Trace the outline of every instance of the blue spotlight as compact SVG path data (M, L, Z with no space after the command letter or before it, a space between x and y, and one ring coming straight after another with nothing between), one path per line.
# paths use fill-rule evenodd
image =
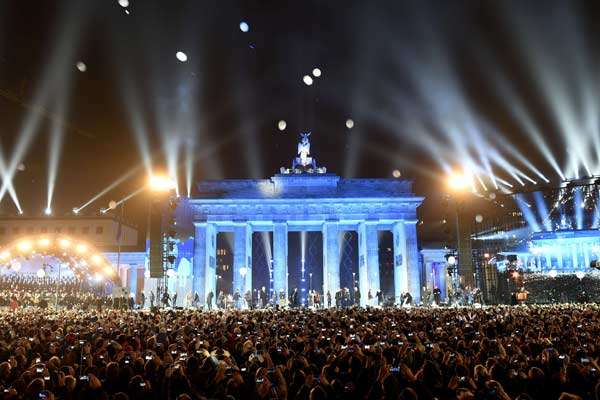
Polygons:
M531 230L535 232L539 232L541 230L536 218L530 207L529 203L525 199L525 195L521 193L518 193L515 198L517 204L529 226Z
M534 196L536 207L538 211L539 216L542 221L543 226L545 231L552 231L552 224L549 212L545 201L542 193L538 191L539 192L534 192Z

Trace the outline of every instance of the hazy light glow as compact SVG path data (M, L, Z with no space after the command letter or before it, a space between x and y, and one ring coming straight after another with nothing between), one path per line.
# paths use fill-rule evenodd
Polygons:
M457 192L463 191L471 185L472 181L469 175L461 171L454 171L450 173L447 179L447 186L454 191L459 191Z
M31 250L32 249L32 245L31 241L27 240L22 240L24 241L20 241L17 245L17 249L21 252L27 252Z
M148 183L148 187L153 191L160 192L166 192L176 189L176 184L173 178L163 175L152 175L149 179Z

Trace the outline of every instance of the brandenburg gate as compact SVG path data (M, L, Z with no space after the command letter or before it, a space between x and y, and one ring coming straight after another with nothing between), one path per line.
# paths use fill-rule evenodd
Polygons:
M256 180L246 179L238 180L200 181L197 186L197 195L189 201L192 211L194 227L193 289L204 303L209 292L216 294L216 237L219 232L233 232L233 290L242 294L252 289L252 232L273 232L272 264L273 288L276 294L283 291L288 299L288 232L321 231L323 243L323 294L330 293L332 297L340 287L340 234L345 231L356 231L358 235L358 287L361 293L361 306L367 305L368 290L374 294L380 290L380 274L378 238L378 231L391 231L393 235L394 294L396 303L400 302L400 295L409 291L415 302L420 302L421 274L419 265L416 228L416 209L424 199L412 194L412 181L404 179L344 179L317 166L310 154L309 134L303 134L298 147L298 157L294 159L291 168L281 168L280 173L268 179Z

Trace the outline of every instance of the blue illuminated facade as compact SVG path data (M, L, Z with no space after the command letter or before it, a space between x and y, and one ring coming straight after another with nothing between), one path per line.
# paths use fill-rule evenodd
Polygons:
M416 302L420 301L421 275L418 253L416 229L416 209L424 199L412 194L412 182L408 180L390 179L344 179L334 174L288 171L263 180L235 180L203 181L197 184L197 195L192 199L184 200L181 207L188 210L179 214L194 222L193 289L204 302L209 291L216 294L216 237L219 232L233 232L233 289L241 294L252 291L253 274L252 245L253 232L270 232L273 238L271 275L273 291L277 294L283 292L287 300L289 292L288 282L290 275L299 274L306 280L306 274L292 269L302 265L302 261L289 262L288 251L289 232L320 232L322 236L322 286L311 285L325 295L328 291L333 296L340 288L340 267L343 233L350 231L358 233L358 286L361 292L361 305L367 306L369 290L374 296L380 289L378 242L378 232L386 230L393 233L394 273L394 295L398 303L401 293L410 292Z
M558 273L571 273L579 271L585 272L590 270L590 261L599 259L600 253L600 231L596 230L563 230L565 231L543 232L539 232L532 235L531 241L529 249L530 254L526 261L526 268L532 272L544 272L555 271Z

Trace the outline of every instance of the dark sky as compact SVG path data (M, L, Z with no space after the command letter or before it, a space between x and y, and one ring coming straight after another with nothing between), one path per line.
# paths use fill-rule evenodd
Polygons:
M532 83L545 68L559 73L559 92L574 109L591 107L577 90L596 83L584 81L581 71L597 71L597 8L592 2L560 1L505 2L491 1L257 1L130 0L129 16L116 0L40 1L0 0L0 136L4 157L10 160L24 123L34 114L29 106L36 104L53 115L61 98L66 105L64 142L53 203L56 214L63 214L86 201L128 170L142 163L133 128L134 115L143 122L156 165L164 164L160 138L184 128L203 158L195 162L194 178L268 178L294 157L298 131L311 130L314 156L331 171L347 177L389 177L397 167L404 176L416 179L415 191L429 197L422 211L428 238L443 238L435 222L445 216L439 199L440 154L430 151L421 134L424 129L443 150L446 165L460 164L461 154L454 154L450 133L456 129L465 141L468 118L481 119L495 128L485 132L485 146L497 146L498 153L510 163L519 163L509 149L513 146L552 179L556 178L546 158L531 141L522 122L512 114L510 97L497 88L507 81L561 164L567 159L560 132L543 91ZM26 214L40 214L46 205L48 154L52 123L45 113L24 159L25 171L18 172L13 181ZM87 209L90 213L144 185L145 177L142 170ZM139 221L144 200L142 195L128 203L128 214ZM309 88L300 80L317 65L324 74ZM3 215L16 213L8 194L0 205ZM448 126L446 116L456 117L458 102L462 113L459 126ZM174 56L181 49L190 57L187 63L179 63ZM50 88L43 103L35 103L42 87ZM87 64L87 72L79 72L74 66L79 59ZM239 21L249 22L250 33L240 32ZM276 129L280 118L288 123L284 133ZM493 136L500 135L510 146L501 147ZM357 125L350 131L344 126L348 117ZM579 60L571 56L581 50L586 54ZM180 169L181 185L185 187L184 168ZM511 179L500 167L497 174Z

